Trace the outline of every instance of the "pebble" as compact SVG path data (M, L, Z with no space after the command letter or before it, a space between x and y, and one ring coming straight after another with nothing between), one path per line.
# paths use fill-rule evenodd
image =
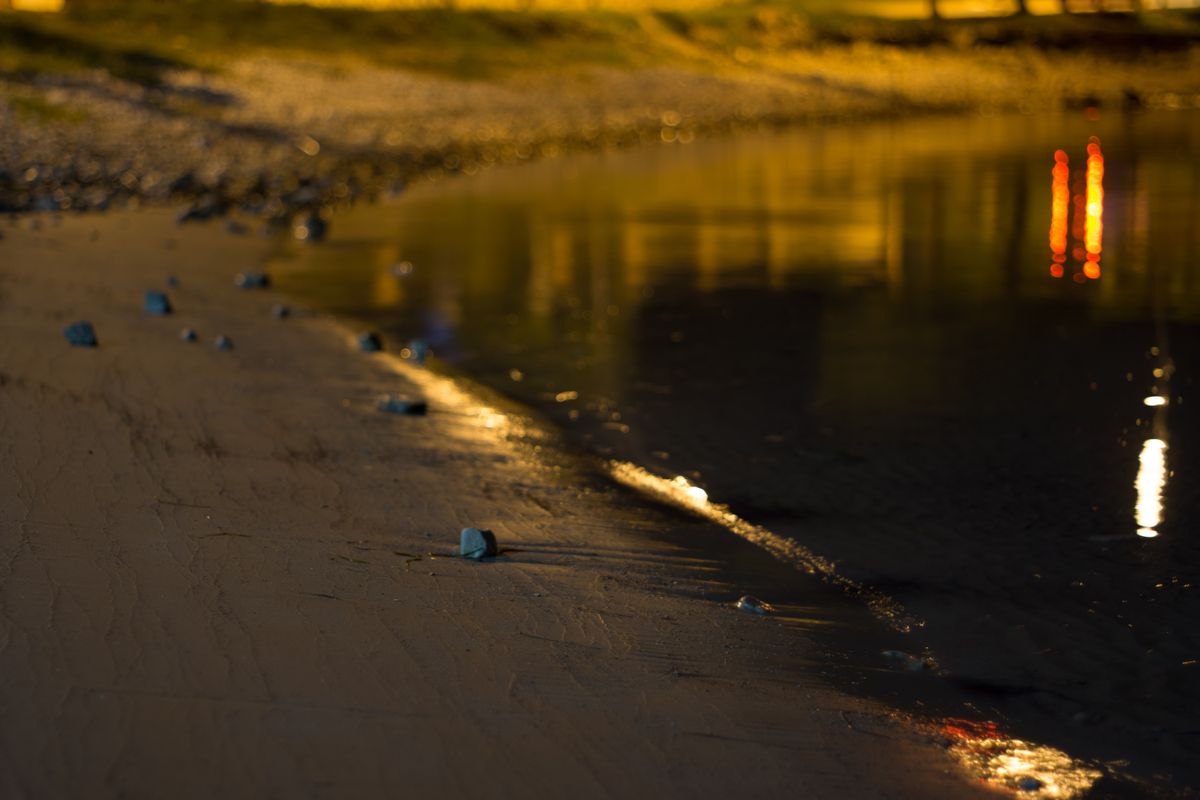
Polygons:
M214 346L219 350L228 351L233 349L233 342L228 336L220 335L214 341Z
M419 416L427 413L427 401L413 400L395 395L389 394L381 397L377 403L377 408L381 411L394 414Z
M174 275L169 275L166 279L166 284L169 288L173 288L179 286L179 279Z
M168 296L163 292L158 290L149 290L145 292L144 303L144 308L147 313L154 315L167 315L173 312Z
M323 240L327 232L328 224L318 214L312 213L302 222L294 227L294 238L310 241L318 241Z
M462 557L480 560L486 557L493 557L497 555L498 551L496 539L492 531L473 528L464 528L460 535L460 553Z
M239 273L235 278L234 283L238 288L247 289L264 289L269 288L271 282L268 274L260 272L247 272L245 273Z
M769 614L771 610L770 606L757 598L748 595L744 595L737 600L735 607L741 611L761 615L765 615Z
M191 328L184 328L180 334L180 339L185 342L195 342L198 338L197 333Z
M1023 791L1036 791L1042 788L1043 784L1039 779L1030 776L1026 776L1017 781L1017 788Z
M363 352L380 352L383 348L382 341L378 334L374 332L368 331L360 334L358 338L359 349Z
M428 344L423 339L414 339L408 344L406 357L418 364L423 364L428 356L429 350Z
M278 319L284 319L290 316L291 311L289 306L282 304L277 304L272 307L271 314Z
M98 347L98 342L94 328L90 322L86 321L80 321L67 326L64 330L64 334L69 343L73 346L82 347Z
M931 659L895 650L884 650L881 654L896 665L909 671L916 672L932 668L933 664Z

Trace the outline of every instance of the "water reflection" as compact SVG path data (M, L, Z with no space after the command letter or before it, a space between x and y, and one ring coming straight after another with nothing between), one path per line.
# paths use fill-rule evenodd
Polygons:
M1070 193L1068 184L1069 178L1069 157L1062 149L1055 151L1055 165L1052 171L1052 213L1049 240L1053 262L1050 267L1050 274L1057 279L1064 275L1064 265L1067 259L1068 240L1067 240Z
M963 719L947 719L941 727L941 733L950 743L950 751L972 772L988 783L1023 792L1032 797L1061 798L1076 798L1084 795L1103 776L1101 771L1055 748L1006 736L995 723L987 722L982 723Z
M1098 138L1093 137L1087 148L1088 155L1086 173L1086 195L1084 236L1086 253L1086 262L1083 267L1084 275L1091 279L1100 279L1100 259L1102 248L1103 222L1103 190L1104 162Z
M1166 461L1166 442L1157 438L1148 438L1143 444L1139 457L1139 467L1136 484L1137 492L1136 519L1138 526L1137 534L1144 538L1154 538L1158 536L1157 527L1161 522L1162 508L1162 493L1167 474Z
M1167 467L1190 462L1188 446L1200 438L1186 412L1167 418L1200 362L1200 114L1135 117L968 119L809 130L559 161L421 188L394 206L363 208L335 221L327 244L315 248L284 241L271 267L281 286L329 309L356 313L400 342L424 338L439 358L548 415L583 447L611 461L615 478L704 514L797 566L819 572L834 562L861 585L880 587L930 624L920 633L945 662L973 667L1014 706L1027 701L1009 687L1057 686L1040 729L1053 729L1082 707L1114 721L1098 740L1130 731L1183 729L1178 710L1200 704L1200 684L1178 673L1196 650L1197 599L1184 587L1169 601L1155 586L1200 566L1199 539L1176 534L1200 498L1195 478ZM505 430L505 420L481 410L473 416L481 430ZM1137 530L1159 534L1154 544L1129 553ZM1145 681L1125 680L1130 663L1146 671ZM415 265L407 274L390 270L398 258ZM1045 279L1048 260L1063 279ZM1051 192L1044 179L1054 152Z
M1072 189L1069 156L1063 149L1055 150L1054 157L1055 163L1052 169L1051 214L1049 241L1052 259L1050 273L1053 278L1063 278L1069 249L1075 263L1075 271L1072 276L1075 281L1098 280L1101 276L1100 262L1102 250L1104 197L1104 160L1098 136L1091 136L1087 148L1086 168L1082 174L1076 174ZM1068 240L1068 230L1075 246L1070 247Z

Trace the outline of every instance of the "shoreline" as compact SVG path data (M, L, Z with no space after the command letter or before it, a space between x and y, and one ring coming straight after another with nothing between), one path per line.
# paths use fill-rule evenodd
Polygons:
M268 234L412 182L585 149L687 141L721 130L929 112L982 112L995 75L1023 54L997 51L975 90L965 71L952 86L912 85L904 103L879 80L843 85L837 73L863 58L914 71L977 64L975 56L858 46L834 52L822 69L780 57L758 77L690 69L582 70L561 86L527 77L478 84L365 65L340 72L292 61L240 60L227 73L172 72L163 87L135 87L101 74L20 87L60 108L84 102L105 124L31 124L0 106L0 131L10 134L0 211L153 208L135 214L32 216L0 237L4 318L0 387L6 433L4 530L0 603L12 625L0 634L0 712L8 720L0 753L15 794L150 793L262 795L263 791L497 795L557 794L586 785L585 794L782 794L907 797L993 795L978 779L1015 786L962 757L984 736L968 725L961 739L838 686L829 673L887 670L847 654L877 656L879 638L864 610L800 575L781 614L764 620L732 610L732 601L771 567L767 556L710 524L613 486L478 393L353 349L351 333L319 315L274 321L267 312L278 296L233 290L232 273L258 267L264 246L207 224L176 226L167 204L191 202L186 218L260 224ZM1054 85L1027 109L1121 105L1128 86L1146 107L1200 104L1200 84L1153 88L1141 78ZM511 552L484 566L447 558L465 525L492 527ZM429 418L386 417L373 408L381 391L424 392L432 402ZM145 318L139 299L173 273L181 279L173 318ZM312 94L351 99L328 116L284 124L281 110ZM96 322L102 346L96 352L68 349L59 331L78 316ZM386 144L388 127L403 125L403 142L388 150L338 137L358 123ZM383 97L373 86L415 94L381 116L359 116ZM1094 782L1090 767L1069 761L1047 774ZM997 96L1006 109L1035 81L1026 75ZM233 336L233 353L212 350L217 332ZM195 345L175 339L185 323L202 332ZM462 761L464 750L479 772L433 768ZM195 100L208 110L194 118L179 110ZM266 105L265 91L281 85L290 92ZM821 631L840 627L844 651ZM509 135L530 120L525 140ZM1036 64L1038 81L1056 71Z
M373 410L379 390L417 390L390 362L357 353L321 318L273 319L270 295L234 290L229 272L251 260L256 247L197 227L172 232L169 213L149 212L142 219L169 236L125 238L121 218L74 217L49 230L13 232L5 237L3 380L3 557L0 701L6 790L16 795L111 793L254 796L266 791L497 795L655 791L671 795L807 789L814 796L982 796L942 746L878 705L831 690L811 669L821 658L800 626L737 612L715 563L657 538L664 527L678 540L704 536L705 524L634 502L496 433L506 422L468 397L432 394L429 417L397 418ZM460 526L490 526L510 551L490 564L451 559ZM140 311L141 289L163 284L168 260L179 280L173 317L149 318ZM77 317L90 317L101 341L95 350L68 347L60 328ZM232 353L210 347L218 330L234 338ZM178 341L179 326L200 331L200 343Z
M449 244L443 258L434 257L440 248L438 242L446 239L439 226L433 225L427 209L452 208L444 201L456 198L479 217L477 202L491 194L503 199L496 205L497 217L509 219L504 204L538 208L536 201L522 195L513 197L502 181L497 185L491 175L478 178L472 184L426 188L411 195L379 209L369 208L348 215L335 225L328 246L312 248L301 244L281 243L280 251L272 261L283 277L280 283L282 287L316 299L324 287L329 292L327 309L349 313L355 292L370 291L368 295L360 295L360 301L367 297L376 298L363 305L357 318L364 324L380 326L395 333L398 346L412 336L426 336L429 329L412 316L427 307L441 308L454 319L458 335L446 338L446 342L458 340L453 347L447 343L444 355L453 359L452 351L477 354L459 366L502 393L507 386L519 386L521 391L512 391L513 395L548 414L566 429L574 427L568 420L565 409L555 416L563 407L553 396L556 391L566 388L591 389L580 393L593 397L620 397L612 387L578 385L587 381L558 371L554 380L545 380L544 371L552 366L546 362L529 361L523 354L519 330L515 328L510 332L504 325L505 313L488 314L489 307L480 295L473 298L469 289L463 294L444 290L440 296L455 296L454 311L430 302L435 299L427 294L428 287L421 284L420 275L443 275L444 285L463 287L475 285L478 293L479 285L470 277L479 273L457 271L454 264L477 262L469 256L472 251L492 253L492 260L505 260L504 237L490 236L481 229L479 246L464 250ZM960 689L958 698L951 697L942 707L950 707L965 696L984 707L994 709L998 718L1008 718L1023 735L1050 741L1076 755L1086 755L1103 760L1128 758L1140 768L1139 774L1170 774L1166 758L1156 762L1157 754L1148 754L1149 748L1139 749L1135 757L1131 747L1122 748L1119 736L1113 736L1110 725L1107 741L1102 742L1094 726L1099 717L1055 713L1062 710L1062 705L1043 704L1040 709L1031 709L1028 703L1023 704L1024 716L1017 712L1025 683L1015 682L972 680L970 669L963 671L961 659L957 664L949 658L954 648L947 645L945 651L935 646L932 652L948 675L948 682ZM585 187L596 187L595 182L589 180L585 163L608 163L611 157L598 155L559 166L548 164L536 170L528 168L506 171L513 181L529 186L539 185L538 175L548 172L562 171ZM399 300L395 294L374 293L372 288L381 286L371 275L382 279L385 286L390 287L392 282L383 266L401 257L410 258L420 266L415 276L407 277ZM806 521L789 529L786 521L762 517L743 505L742 509L748 518L770 526L783 525L775 532L793 535L799 541L809 544L809 535L820 530L819 524L808 532ZM718 500L738 496L735 479L731 490L728 470L724 474L724 486L713 487L717 472L708 470L715 465L711 462L701 467L710 480L705 484ZM881 694L871 691L872 696L891 699L900 698L900 706L911 708L911 684L905 692L902 676L895 684L898 691L888 690ZM631 424L635 432L648 430L645 417L639 417L621 404L622 420ZM618 164L624 159L631 158L635 164L643 164L634 155L612 157L614 181L625 187L620 177L630 171L628 164L623 170ZM754 587L769 602L772 598L763 585L769 588L786 585L788 578L776 575ZM865 666L879 666L879 650L885 645L878 645L859 660L851 658L850 662ZM518 268L512 273L517 281L512 297L534 296L533 283L526 289L521 282L523 273ZM985 138L974 145L982 152L993 153L997 142L1004 140L1001 133L995 132L991 140ZM911 637L908 644L887 645L888 649L904 649L911 653L922 652L921 647L912 643L927 637L917 634ZM560 210L557 206L552 212L574 220L581 215L568 200ZM681 152L669 154L646 153L645 158L652 163L656 158L681 159L689 156ZM511 383L508 367L517 366L525 374L520 383ZM694 466L685 459L677 462L676 470L696 479L700 473L687 473L687 467ZM672 472L660 472L667 480L657 482L657 490L670 483ZM1012 686L1019 700L1012 702L1004 691ZM447 230L453 230L458 219L452 213L446 226ZM1005 654L1011 658L1020 660L1022 652L1019 648ZM690 497L676 498L676 505L688 506ZM673 446L664 447L676 455L680 443L677 437ZM710 351L712 336L699 350L718 353L722 351ZM987 121L977 119L971 123L977 128L988 125ZM848 558L840 567L849 570L856 568ZM505 300L500 300L500 309L515 309ZM927 695L920 700L927 707L935 705ZM387 328L389 315L397 320L394 328ZM635 313L622 303L622 316ZM596 201L600 208L608 207L602 195ZM401 304L406 311L402 313L391 307L392 303ZM644 465L655 464L654 459L647 458L638 462ZM517 218L515 228L522 231L526 226ZM499 341L492 341L492 332L501 331ZM1106 124L1121 126L1121 120L1106 120ZM541 383L530 381L537 374L544 375ZM566 305L570 289L558 301ZM828 557L838 557L827 548L822 553ZM559 330L565 341L574 341L572 337ZM595 236L603 238L612 234L598 231ZM1093 709L1092 714L1100 714L1086 702L1081 707ZM1149 115L1139 118L1139 122L1148 124ZM545 399L544 404L537 401L539 390ZM343 286L360 288L342 293ZM300 262L294 270L288 265L294 260ZM663 338L672 327L658 331ZM495 358L483 357L484 352L492 352ZM1147 767L1147 761L1165 766ZM855 680L844 681L843 685L855 685ZM725 368L720 373L728 376L731 369ZM599 448L602 454L612 452L606 448ZM686 430L688 424L685 420L679 427ZM536 245L530 244L531 253L537 251ZM681 172L677 169L666 173L677 175ZM440 199L430 204L430 195ZM329 278L324 281L318 279L322 273ZM849 575L860 576L864 573L860 570ZM713 162L724 163L724 159L717 157ZM941 643L947 642L944 629ZM644 196L650 197L655 195L649 190ZM621 297L619 290L610 296ZM582 445L577 436L574 444ZM928 153L939 152L930 147ZM333 271L338 266L345 271ZM976 650L976 665L980 657ZM723 363L718 355L716 363ZM954 695L947 686L947 694ZM420 234L423 229L432 232ZM735 367L731 374L738 375ZM850 512L847 519L855 516Z

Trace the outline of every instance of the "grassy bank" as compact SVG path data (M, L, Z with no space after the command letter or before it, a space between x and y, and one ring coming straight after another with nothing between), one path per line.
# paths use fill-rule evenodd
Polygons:
M378 11L225 1L143 2L84 4L61 14L0 13L0 211L102 208L129 198L202 200L207 214L236 208L286 223L292 214L388 190L431 172L459 172L579 148L621 146L645 141L686 142L715 130L890 114L1005 109L1033 112L1090 107L1179 107L1200 103L1200 15L1188 12L899 21L846 15L779 0L703 9L643 12L426 8Z
M443 7L377 11L223 0L169 3L136 1L113 4L85 4L54 15L12 13L0 16L0 69L19 74L101 69L128 80L155 81L166 70L188 67L218 69L230 59L246 57L307 58L337 64L371 64L474 78L577 65L719 64L727 58L868 44L915 48L948 47L956 48L1022 46L1045 50L1089 51L1128 58L1186 49L1200 41L1200 12L1176 11L960 19L890 20L838 13L825 6L768 0L689 10L573 11L538 8L519 11Z

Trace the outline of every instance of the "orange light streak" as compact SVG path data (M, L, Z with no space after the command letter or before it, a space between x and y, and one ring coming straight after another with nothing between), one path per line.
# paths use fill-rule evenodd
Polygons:
M1055 165L1052 171L1052 214L1049 235L1049 243L1055 263L1051 265L1050 272L1053 277L1060 278L1063 274L1062 263L1066 261L1070 198L1069 181L1069 160L1067 155L1062 149L1055 151Z
M1100 276L1099 260L1102 249L1102 233L1104 160L1098 138L1093 138L1087 149L1085 224L1084 242L1087 253L1087 262L1084 266L1084 274L1089 278L1097 280Z

